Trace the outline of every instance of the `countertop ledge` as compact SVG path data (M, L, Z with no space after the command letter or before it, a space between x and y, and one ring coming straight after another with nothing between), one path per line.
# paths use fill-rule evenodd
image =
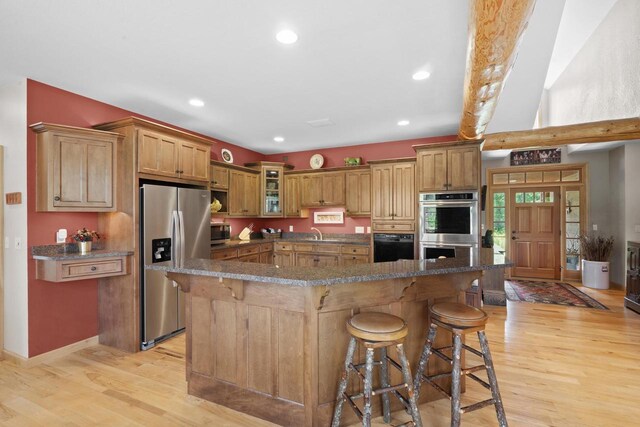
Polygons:
M95 249L86 254L79 254L76 244L63 244L59 245L53 245L33 246L31 250L32 258L36 260L62 261L67 260L97 259L102 258L127 256L134 255L133 251L107 249Z
M161 264L146 266L147 269L200 276L234 279L303 287L374 281L392 279L487 270L507 267L512 264L508 261L504 263L481 263L477 261L451 258L425 261L413 260L403 260L390 262L363 264L341 267L280 267L273 265L202 259L187 259L181 267Z

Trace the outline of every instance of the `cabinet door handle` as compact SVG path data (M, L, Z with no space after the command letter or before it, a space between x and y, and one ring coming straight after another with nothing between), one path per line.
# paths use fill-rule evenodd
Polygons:
M92 266L91 269L91 271L96 271L97 269L97 267L96 266Z
M60 196L54 196L54 201L59 201L61 200Z
M395 228L395 225L392 225L391 228Z

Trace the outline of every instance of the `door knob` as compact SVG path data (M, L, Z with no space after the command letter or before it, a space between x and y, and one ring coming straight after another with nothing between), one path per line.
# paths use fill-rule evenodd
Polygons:
M517 240L520 238L518 238L514 236L513 235L511 239L513 240Z

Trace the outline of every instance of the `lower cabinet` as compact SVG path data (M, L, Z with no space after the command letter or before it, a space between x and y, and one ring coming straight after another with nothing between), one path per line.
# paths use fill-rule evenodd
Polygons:
M312 253L296 253L295 258L295 266L322 267L339 266L339 255L335 255Z
M241 247L223 248L212 248L210 258L216 260L221 260L260 263L271 264L273 260L273 243L256 243L254 244L245 244Z
M326 267L346 266L370 262L370 247L363 245L311 243L300 243L296 244L288 243L276 243L274 249L274 264L281 266Z

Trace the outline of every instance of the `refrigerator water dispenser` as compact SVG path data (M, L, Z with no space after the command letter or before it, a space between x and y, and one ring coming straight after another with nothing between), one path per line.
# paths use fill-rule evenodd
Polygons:
M152 239L152 252L153 254L152 259L152 263L162 262L171 260L171 238L163 238L161 239Z

